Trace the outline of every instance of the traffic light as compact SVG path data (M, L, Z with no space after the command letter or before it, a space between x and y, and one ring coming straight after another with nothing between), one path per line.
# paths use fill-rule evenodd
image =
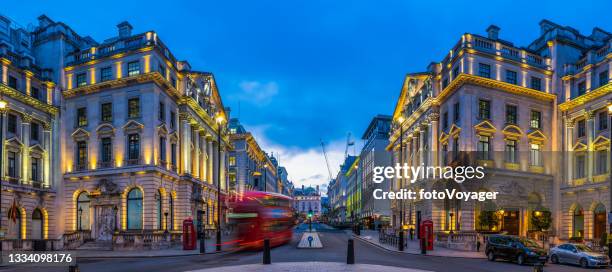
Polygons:
M311 218L313 215L312 211L309 211L308 214L308 218Z

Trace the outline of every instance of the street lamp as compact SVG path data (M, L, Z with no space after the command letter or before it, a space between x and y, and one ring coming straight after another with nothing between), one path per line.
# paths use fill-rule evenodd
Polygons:
M3 126L4 114L6 111L8 107L8 102L0 98L0 141L4 141L3 130ZM0 144L0 210L1 210L1 206L2 200L1 198L2 194L2 182L3 178L2 171L3 167L1 167L3 164L2 165L3 144ZM1 218L2 220L2 216L0 213L0 228L1 230L2 223ZM2 252L2 242L0 242L0 255ZM6 233L2 233L2 237L4 237Z
M400 199L400 230L399 235L400 239L399 244L399 250L402 251L404 250L404 232L403 228L404 222L404 206L403 199ZM400 166L402 166L403 162L403 135L404 133L403 128L403 124L404 120L403 113L399 113L401 114L397 119L398 124L399 122L400 129L399 142L400 140L399 155ZM400 192L403 188L403 178L400 177Z
M79 215L79 231L82 231L82 214L83 210L82 207L79 207L78 211Z
M218 112L215 119L217 124L218 130L217 132L218 136L217 153L219 162L217 164L217 190L218 188L217 197L217 219L216 242L216 251L221 251L221 206L222 208L221 201L221 162L220 164L221 158L221 143L222 139L221 135L222 131L222 127L225 121L225 118L223 114Z
M268 165L266 162L263 167L264 167L264 192L267 192L267 171Z
M454 223L453 219L454 213L452 212L449 213L450 219L450 225L449 223L450 232L448 233L453 234L454 232L453 233Z

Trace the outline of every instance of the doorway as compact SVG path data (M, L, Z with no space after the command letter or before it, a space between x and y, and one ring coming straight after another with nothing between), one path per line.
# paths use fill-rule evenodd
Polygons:
M508 235L518 235L520 230L520 212L515 210L513 211L504 211L503 215L503 219L502 232L506 231Z

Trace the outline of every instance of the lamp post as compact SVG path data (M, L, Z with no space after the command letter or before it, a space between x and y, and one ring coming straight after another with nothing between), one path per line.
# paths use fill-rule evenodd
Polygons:
M267 172L268 166L267 162L266 162L263 167L264 167L264 192L267 192Z
M8 104L6 101L0 98L0 141L4 142L3 129L4 125L3 123L4 117L4 113L6 112ZM2 165L3 144L0 144L0 209L1 211L2 195L2 182L4 178L2 173L2 169L3 169ZM2 228L2 214L0 214L0 231ZM0 242L0 254L2 254L2 242ZM3 229L2 232L2 238L4 238L5 234Z
M608 257L612 258L612 238L609 237L612 235L612 167L610 166L612 163L612 140L610 140L610 145L608 149L608 191L609 197L608 201L610 201L608 207ZM612 137L612 103L608 107L608 116L610 116L610 122L608 122L608 137Z
M82 211L83 213L82 207L79 207L78 211L79 215L79 231L82 231Z
M218 128L217 135L218 133L217 156L218 154L217 173L217 190L218 188L217 197L217 219L216 242L216 251L221 251L221 206L222 208L221 201L221 158L221 144L222 138L221 136L223 123L225 122L225 118L223 114L217 112L216 121Z
M452 212L449 213L450 218L450 222L449 226L450 230L449 233L451 234L455 233L453 232L454 226L454 220L453 222L454 213Z
M404 221L404 206L403 199L400 199L400 225L399 238L400 236L399 243L399 250L402 251L404 250L404 227L403 229ZM399 122L400 129L399 142L400 140L399 155L400 166L403 166L403 131L403 124L404 118L401 114L397 119L398 124ZM400 192L403 188L403 178L400 177Z

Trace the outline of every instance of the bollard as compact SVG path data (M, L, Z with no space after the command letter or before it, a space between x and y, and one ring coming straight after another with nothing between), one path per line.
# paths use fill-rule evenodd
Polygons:
M75 263L74 265L70 265L69 268L69 272L78 272L80 271L78 266L79 265Z
M421 238L421 254L425 254L427 253L426 242L425 238Z
M348 241L347 258L347 264L353 264L355 263L354 250L354 243L353 239L349 239Z
M402 230L400 230L399 235L398 250L400 251L404 251L404 231Z
M543 263L539 262L534 265L533 272L541 272L545 271L543 269L544 266Z
M263 264L271 264L270 246L270 241L269 239L265 239L264 242L264 249L263 260Z

